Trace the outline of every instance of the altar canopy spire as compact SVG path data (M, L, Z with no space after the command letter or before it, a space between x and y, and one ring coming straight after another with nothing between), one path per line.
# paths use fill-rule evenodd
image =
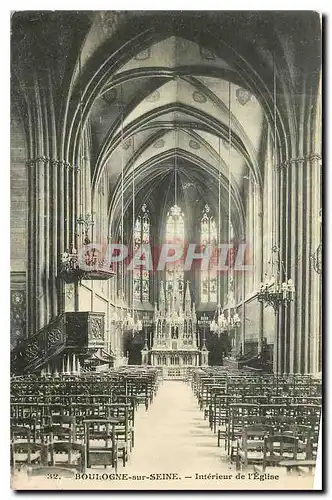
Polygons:
M159 310L165 310L165 293L164 284L163 280L160 281L159 298Z
M190 283L189 281L186 282L185 299L185 311L187 312L191 311L192 302L191 298Z

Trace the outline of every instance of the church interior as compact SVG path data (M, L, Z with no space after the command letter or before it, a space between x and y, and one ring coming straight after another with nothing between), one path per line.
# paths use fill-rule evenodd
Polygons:
M18 489L36 475L41 482L45 476L98 479L98 473L176 473L182 480L206 487L205 474L221 474L210 489L230 488L223 479L240 471L278 475L286 480L312 481L317 454L322 398L322 97L321 20L316 12L165 11L24 11L13 14L11 22L11 243L10 297L11 303L11 467ZM161 476L158 485L171 485Z

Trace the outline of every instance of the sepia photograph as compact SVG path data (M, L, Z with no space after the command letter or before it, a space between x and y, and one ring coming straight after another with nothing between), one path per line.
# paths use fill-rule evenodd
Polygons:
M7 444L11 490L181 491L314 490L318 461L322 459L323 315L322 311L323 229L322 108L322 16L316 11L139 10L26 10L10 12L10 251L10 440Z

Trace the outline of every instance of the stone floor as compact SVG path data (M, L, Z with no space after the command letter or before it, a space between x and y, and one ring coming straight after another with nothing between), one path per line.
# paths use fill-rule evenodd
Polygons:
M217 437L209 428L208 423L203 417L203 413L199 409L190 386L181 381L166 381L160 386L157 396L147 412L140 407L135 426L135 446L129 461L124 470L129 473L147 474L156 473L176 473L183 478L187 476L194 477L195 473L221 473L228 474L229 466L221 457L221 448L217 448Z

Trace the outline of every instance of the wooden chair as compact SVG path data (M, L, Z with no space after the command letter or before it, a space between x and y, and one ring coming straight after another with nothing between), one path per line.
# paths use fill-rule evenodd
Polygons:
M75 442L76 440L76 420L75 416L66 415L60 414L52 414L50 418L50 425L55 429L58 427L62 429L65 433L67 432L71 440Z
M35 442L35 440L31 438L33 435L30 428L28 427L23 426L19 426L15 425L17 426L11 426L11 440L13 443L16 442L25 442L29 443L31 442Z
M54 441L45 445L46 460L46 464L52 466L58 466L62 468L68 468L76 470L80 472L85 472L85 448L83 444L74 442L62 441Z
M51 423L50 425L43 425L41 432L41 439L43 443L47 444L59 441L73 442L74 441L72 433L72 429L67 427L63 427L60 425L55 425Z
M312 459L312 448L313 434L313 430L311 426L299 425L294 423L292 424L285 424L280 426L280 434L295 436L299 439L298 444L298 458L305 459ZM300 458L299 455L303 455Z
M240 402L240 396L236 397L227 395L221 395L217 394L214 398L213 413L213 419L212 421L213 431L218 433L218 446L220 446L221 440L225 438L225 436L230 414L230 404L237 402Z
M38 421L36 418L22 417L11 417L11 430L14 430L16 428L27 428L30 430L31 438L35 443L38 439L40 435L40 426Z
M279 435L266 436L264 439L263 458L262 469L264 473L267 466L277 466L284 460L296 460L298 452L298 443L299 439L296 437L283 434L277 434Z
M11 442L11 463L13 470L17 469L20 470L24 466L30 466L34 464L39 464L44 463L45 457L45 450L44 446L40 443L26 442Z
M97 465L103 465L105 468L110 465L117 471L118 453L118 446L117 444L115 428L118 423L118 419L90 419L84 420L85 432L85 463L87 468ZM104 444L100 444L101 441Z
M241 467L247 468L249 464L263 463L263 456L264 440L265 436L272 435L274 431L273 427L260 424L246 426L243 428L242 437L237 441L236 462L236 467L238 471Z
M225 448L227 451L227 455L232 458L234 450L237 445L237 439L242 435L242 431L243 427L246 423L246 418L249 417L259 416L259 406L252 404L235 403L230 405L230 414L225 435Z
M118 403L113 403L106 406L107 414L107 418L118 418L119 422L115 428L116 436L119 450L121 449L126 456L126 461L128 457L128 446L131 452L134 445L134 429L130 422L129 418L131 406L130 404Z

